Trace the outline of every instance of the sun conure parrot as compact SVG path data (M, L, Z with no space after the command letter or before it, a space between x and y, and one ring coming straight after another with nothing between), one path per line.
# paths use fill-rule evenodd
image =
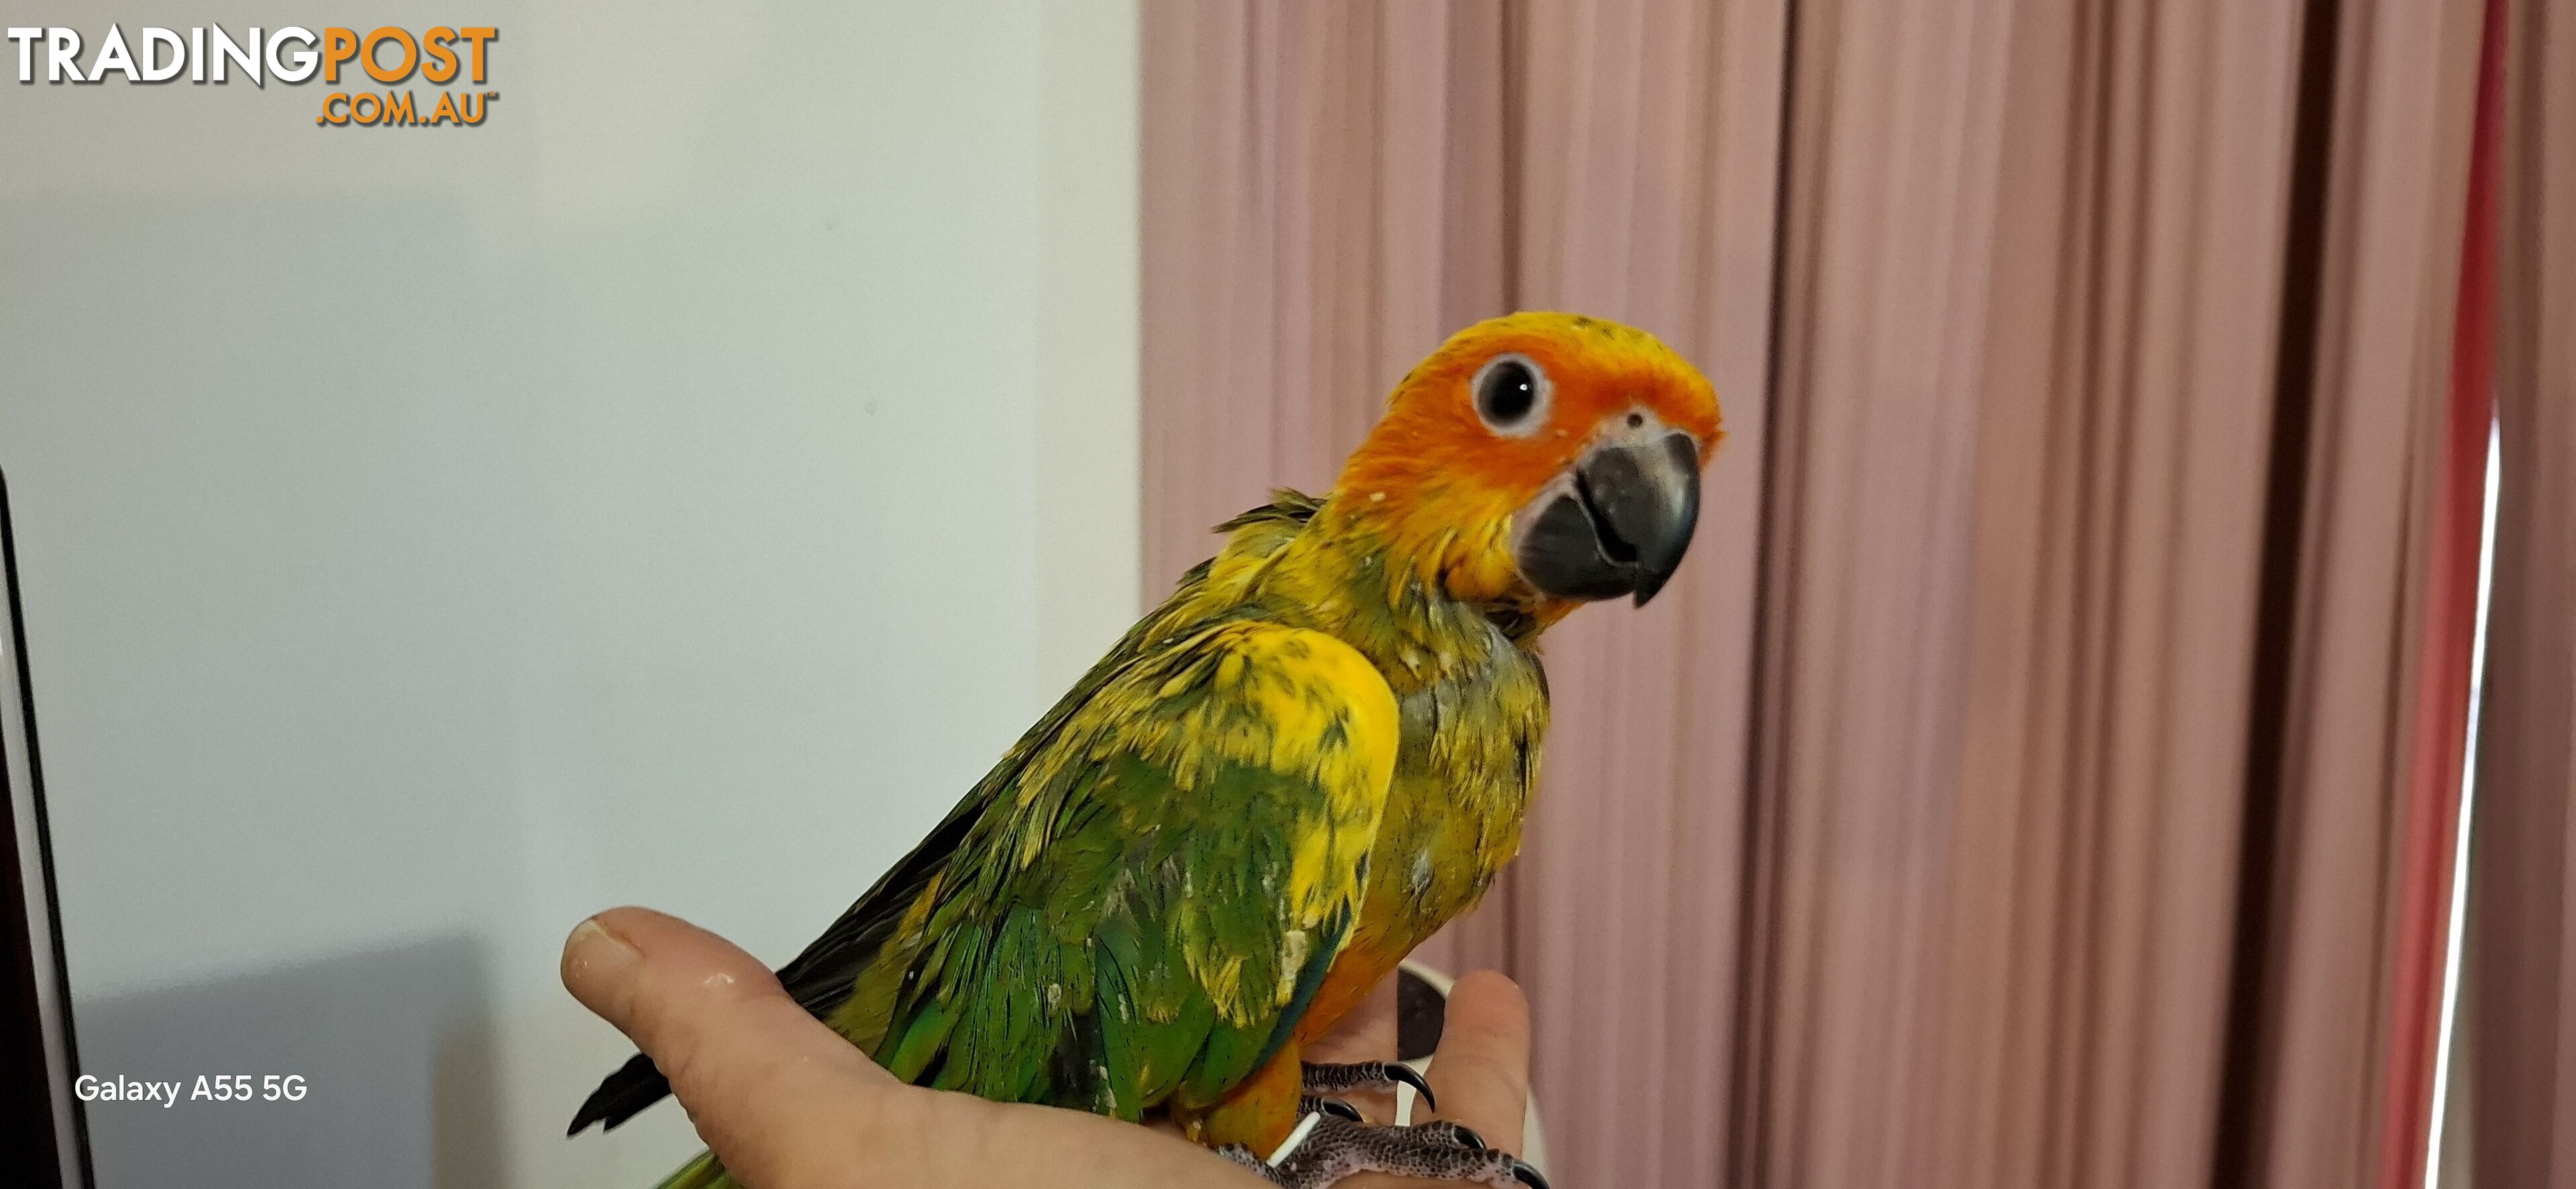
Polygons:
M1384 415L1323 499L1289 492L1220 526L1227 541L1059 700L940 824L778 975L789 994L901 1079L1001 1100L1055 1104L1132 1120L1167 1113L1191 1136L1296 1189L1375 1169L1504 1185L1543 1184L1534 1171L1451 1126L1370 1127L1331 1112L1277 1168L1264 1161L1323 1094L1412 1079L1403 1066L1306 1066L1300 1051L1363 1000L1413 947L1474 904L1517 850L1549 715L1537 637L1581 600L1653 597L1681 561L1696 522L1699 473L1722 436L1713 388L1693 367L1646 332L1578 315L1525 312L1479 323L1454 336L1398 383ZM668 1082L639 1055L589 1097L572 1126L616 1125L668 1093ZM710 1154L675 1173L664 1189L731 1185Z

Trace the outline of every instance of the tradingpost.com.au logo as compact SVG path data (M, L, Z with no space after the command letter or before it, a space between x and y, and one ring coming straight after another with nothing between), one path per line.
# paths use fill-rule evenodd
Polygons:
M355 66L376 83L392 86L416 76L439 87L434 102L409 90L334 92L325 97L316 125L433 127L482 125L500 92L450 90L446 85L464 78L477 85L486 81L488 48L500 35L496 26L432 27L418 34L399 27L380 27L362 35L349 28L325 27L319 34L297 25L266 32L253 26L239 39L220 26L193 27L185 31L145 26L131 42L113 23L85 60L82 33L70 27L8 27L4 34L15 45L18 83L32 86L40 72L47 84L96 84L115 74L130 84L173 83L184 73L190 83L223 85L240 76L263 88L268 80L301 85L319 73L325 84L340 84L344 67Z

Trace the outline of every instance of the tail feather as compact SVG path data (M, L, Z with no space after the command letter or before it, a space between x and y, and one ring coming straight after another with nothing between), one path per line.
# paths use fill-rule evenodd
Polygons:
M670 1093L670 1083L646 1055L637 1054L603 1081L581 1105L566 1134L577 1134L594 1123L603 1123L603 1130L611 1130Z

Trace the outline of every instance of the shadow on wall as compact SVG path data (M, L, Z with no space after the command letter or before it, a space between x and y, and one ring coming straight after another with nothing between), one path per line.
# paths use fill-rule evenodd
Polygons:
M99 1189L285 1189L366 1185L372 1189L462 1189L502 1184L505 1174L495 1046L482 952L463 936L442 938L225 980L75 1004L78 1039L85 1074L182 1083L178 1104L100 1101L86 1107ZM199 1074L248 1074L256 1087L264 1075L302 1075L308 1089L302 1101L227 1102L189 1097Z

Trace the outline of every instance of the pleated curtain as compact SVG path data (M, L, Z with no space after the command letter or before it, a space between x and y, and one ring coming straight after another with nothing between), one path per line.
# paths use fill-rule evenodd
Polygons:
M2486 1189L2561 1189L2576 1185L2576 811L2576 554L2576 8L2543 0L2517 0L2509 39L2496 389L2501 447L2494 581L2472 839L2467 965L2449 1155L2460 1171L2448 1184Z
M1144 559L1154 591L1215 548L1207 527L1286 485L1321 491L1406 368L1454 328L1512 308L1568 308L1643 325L1701 364L1720 390L1728 426L1688 565L1654 606L1587 608L1545 641L1557 713L1524 856L1480 911L1425 949L1440 966L1499 966L1528 987L1537 1015L1536 1083L1560 1185L1848 1187L2364 1186L2377 1182L2428 533L2442 453L2482 6L2475 0L1656 0L1602 3L1147 0L1144 9ZM2565 385L2566 335L2530 364Z

